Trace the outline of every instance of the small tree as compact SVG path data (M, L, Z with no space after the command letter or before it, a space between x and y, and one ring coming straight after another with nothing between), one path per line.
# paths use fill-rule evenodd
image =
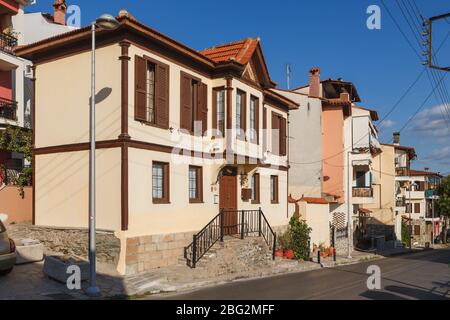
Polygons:
M17 127L13 127L9 126L4 131L0 132L0 149L3 150L20 153L24 155L24 159L31 163L32 159L32 134L31 130L25 130L21 128ZM29 167L24 167L16 178L14 182L18 187L20 193L23 198L24 195L23 187L31 185L32 181L32 169Z
M289 232L291 236L291 243L294 254L296 259L302 259L306 260L309 259L310 251L309 243L310 235L312 229L303 221L296 217L292 217L289 223Z
M446 176L448 177L442 179L441 183L438 189L439 200L437 200L437 205L441 214L441 215L445 216L445 219L443 231L443 240L445 244L447 240L447 230L449 226L450 206L450 176Z

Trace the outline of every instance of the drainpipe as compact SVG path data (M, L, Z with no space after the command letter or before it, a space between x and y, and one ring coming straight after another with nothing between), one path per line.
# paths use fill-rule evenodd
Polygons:
M352 151L348 151L347 154L347 212L347 234L348 232L347 241L347 251L348 255L347 255L350 260L351 256L351 249L353 245L352 243L351 234L351 223L352 214L351 206L352 208L350 193L352 190L351 185L350 185L352 180L350 177L350 172L353 172L352 167L350 167L350 156L352 153Z
M289 126L290 122L289 112L288 110L287 117L287 131L286 129L287 135L287 140L286 138L287 144L287 190L287 197L289 194L289 181L290 161L290 124ZM289 204L287 201L286 214L286 216L289 220Z

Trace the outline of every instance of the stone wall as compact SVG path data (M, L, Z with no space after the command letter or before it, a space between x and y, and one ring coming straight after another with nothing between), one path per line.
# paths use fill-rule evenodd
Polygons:
M88 259L88 229L82 229L55 228L34 226L29 223L20 223L7 226L8 235L17 242L22 239L32 239L39 240L44 246L44 253L47 255L64 255L84 258ZM98 231L96 235L97 255L97 261L102 263L109 264L116 266L118 262L120 253L120 240L114 236L113 232L104 232Z
M184 256L184 248L192 242L194 232L189 232L185 233L181 233L157 235L152 235L129 238L126 241L126 274L131 275L151 270L157 268L173 265L180 263Z
M413 246L416 243L421 246L424 246L427 242L431 244L431 239L432 227L431 223L428 223L424 220L413 220L412 223L412 242ZM416 231L417 227L420 228L420 234L416 234L415 230Z
M396 239L395 234L395 227L394 225L374 224L368 223L366 226L366 235L367 237L380 236L385 236L386 241L394 240Z

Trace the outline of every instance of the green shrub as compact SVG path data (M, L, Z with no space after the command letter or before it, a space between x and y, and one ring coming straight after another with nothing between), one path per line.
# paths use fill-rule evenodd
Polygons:
M312 229L305 223L307 222L302 221L295 217L292 217L289 223L289 230L291 237L291 245L295 255L295 259L303 259L305 260L309 258L310 254L310 249L309 245L310 235Z
M409 232L409 227L406 222L402 221L401 228L401 234L402 242L405 246L409 246L411 240Z

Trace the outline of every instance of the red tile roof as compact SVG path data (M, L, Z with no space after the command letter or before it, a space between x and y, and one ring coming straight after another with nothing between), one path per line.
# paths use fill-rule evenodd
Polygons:
M359 210L358 208L359 212L366 214L368 214L372 213L372 211L368 209L364 208L359 208Z
M246 64L251 58L253 54L259 43L259 39L248 38L246 39L205 49L199 52L204 56L216 62L222 62L226 61L233 60L241 64Z
M310 204L329 204L329 203L326 199L317 197L303 197L298 201L304 201Z
M410 169L409 171L409 175L412 176L430 176L428 175L441 177L443 176L439 173L429 171L425 171L415 170Z

